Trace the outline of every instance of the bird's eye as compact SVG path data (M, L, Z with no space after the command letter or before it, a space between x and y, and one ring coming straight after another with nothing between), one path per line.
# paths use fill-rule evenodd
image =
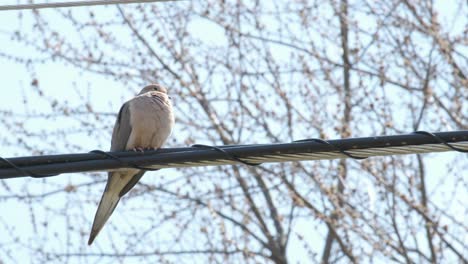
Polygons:
M160 89L157 87L152 88L156 91L158 91Z

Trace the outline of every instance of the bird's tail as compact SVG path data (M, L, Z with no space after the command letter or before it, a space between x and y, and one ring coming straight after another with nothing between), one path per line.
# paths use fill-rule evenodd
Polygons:
M97 210L96 213L93 224L90 236L88 241L88 245L91 245L93 241L100 231L113 212L119 201L120 197L118 192L113 192L106 190L104 192Z

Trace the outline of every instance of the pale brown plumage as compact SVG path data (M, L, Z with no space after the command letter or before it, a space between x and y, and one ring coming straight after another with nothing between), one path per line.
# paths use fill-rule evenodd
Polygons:
M138 95L124 104L121 108L114 127L111 145L111 151L117 151L141 149L158 149L163 145L170 134L174 123L174 119L171 102L167 94L167 89L160 85L156 84L152 84L142 89ZM119 202L120 198L124 195L138 182L145 172L137 169L130 169L122 171L109 172L107 184L95 216L88 244L91 245L95 238L106 222Z

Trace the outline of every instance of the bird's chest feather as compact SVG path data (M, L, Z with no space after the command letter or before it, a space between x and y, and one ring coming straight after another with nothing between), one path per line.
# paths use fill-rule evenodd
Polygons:
M130 106L130 119L132 130L130 140L133 145L140 147L150 147L159 148L165 141L171 132L174 120L171 107L170 105L164 103L159 98L145 97L146 98L141 98Z

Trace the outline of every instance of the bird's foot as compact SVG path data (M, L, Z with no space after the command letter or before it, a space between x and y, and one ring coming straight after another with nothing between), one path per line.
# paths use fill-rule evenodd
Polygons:
M137 152L144 152L145 150L145 148L141 147L134 147L132 150L132 151Z
M161 148L149 147L135 147L131 150L137 152L151 151L154 151L159 149Z
M144 149L150 151L155 151L161 148L151 147L149 147Z

